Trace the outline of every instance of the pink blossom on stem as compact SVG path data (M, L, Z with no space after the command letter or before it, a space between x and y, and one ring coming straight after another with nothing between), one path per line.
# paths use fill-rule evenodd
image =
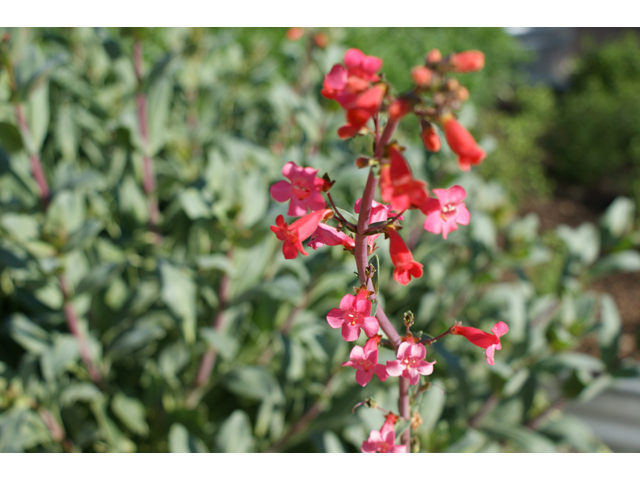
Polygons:
M390 152L391 160L389 166L384 166L380 172L380 191L382 199L385 203L390 203L394 210L401 212L411 207L420 208L428 199L428 194L425 189L426 182L414 179L408 164L399 151L395 148L390 148Z
M494 365L494 354L495 350L501 350L501 344L499 338L508 332L508 326L503 322L501 321L496 323L491 330L492 334L487 333L481 330L471 327L466 327L455 325L452 327L451 334L464 336L469 341L475 345L485 349L485 354L489 365Z
M425 230L435 234L442 234L445 240L449 232L458 230L458 225L468 225L470 220L470 215L463 200L466 198L466 191L461 186L455 185L448 189L433 189L437 199L429 198L420 210L427 215L424 225Z
M408 450L406 445L395 445L395 436L394 423L393 419L387 419L379 431L374 430L370 432L368 440L364 442L361 447L361 451L364 453L407 453Z
M289 162L284 165L281 173L291 181L291 183L284 180L278 182L271 186L270 191L272 197L279 202L285 202L290 200L288 212L289 216L301 216L307 214L307 207L312 211L316 211L326 208L326 203L321 193L325 181L321 178L317 177L318 170L308 167L299 167L293 162Z
M363 387L370 382L375 373L380 380L384 382L388 378L388 374L384 365L378 363L378 347L381 337L380 335L375 335L365 343L364 348L359 346L354 346L350 354L350 360L342 364L342 366L348 366L356 369L356 382Z
M276 226L270 226L270 228L276 235L278 239L284 241L283 248L283 254L286 259L292 259L296 258L299 252L303 255L307 256L308 254L304 249L301 242L310 237L312 233L316 230L320 221L331 216L333 212L329 209L325 209L310 213L292 223L294 224L289 225L284 221L284 217L280 214L276 219Z
M348 294L343 297L338 308L331 309L326 318L329 324L333 328L341 328L343 337L345 341L356 341L359 337L361 327L368 337L372 337L378 332L379 326L377 319L370 315L371 309L371 303L365 293L359 293L355 295Z
M397 360L387 362L387 371L390 376L402 376L410 380L410 384L415 385L418 383L420 375L430 375L433 371L433 365L437 362L428 362L423 360L426 355L426 349L424 345L420 344L416 344L410 341L405 341L400 344L397 353Z
M390 216L394 216L390 205L381 204L374 200L373 199L369 221L369 225L381 222L385 222ZM360 214L362 199L356 200L354 210L356 214ZM367 242L370 247L373 244L379 235L372 235L368 237ZM397 220L403 220L404 218L401 214Z
M339 231L335 228L325 224L320 223L315 231L311 236L308 246L315 250L325 245L330 246L335 246L342 245L347 250L353 250L355 247L355 241L351 237L344 233Z

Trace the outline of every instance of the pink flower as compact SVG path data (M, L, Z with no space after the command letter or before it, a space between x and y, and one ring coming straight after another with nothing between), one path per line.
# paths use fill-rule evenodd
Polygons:
M356 374L356 382L363 387L370 382L375 373L381 381L385 381L389 377L384 365L378 363L378 345L382 336L375 335L365 343L364 348L359 346L354 346L350 354L350 360L342 364L342 366L348 366L357 369Z
M367 441L363 442L361 449L362 453L407 453L407 445L395 445L395 436L394 423L388 419L384 423L379 432L375 430L371 431Z
M398 281L401 285L407 285L410 281L412 277L418 278L422 276L423 272L423 265L414 261L412 254L397 231L392 228L386 228L386 232L390 240L390 254L392 262L395 268L393 275L394 280Z
M423 360L426 355L426 349L424 345L420 344L415 344L411 341L405 341L400 344L397 353L397 360L393 361L387 361L387 371L390 376L402 376L409 379L411 385L417 385L420 375L430 375L433 371L433 365L437 362L428 362Z
M412 207L420 208L428 199L428 195L425 189L426 183L419 180L415 180L405 159L396 148L390 148L391 161L389 166L384 166L380 172L380 191L383 202L391 203L393 209L400 212Z
M315 231L311 236L308 246L315 250L325 245L330 246L335 246L342 245L347 250L353 250L355 247L355 241L350 237L344 233L339 231L335 228L325 224L320 223Z
M271 186L270 191L272 197L279 202L284 202L290 200L288 215L293 216L301 216L307 214L307 206L312 212L326 208L326 203L321 193L323 187L325 183L323 179L317 177L318 170L308 167L305 168L297 166L294 162L289 162L284 165L281 173L291 181L291 183L284 180L278 182Z
M342 328L342 335L345 341L354 341L358 339L360 334L360 328L364 329L365 333L368 337L374 336L378 331L379 327L377 319L370 315L371 309L371 303L365 293L359 293L355 295L346 294L340 302L340 307L331 309L326 318L329 324L333 328Z
M379 203L374 200L372 202L372 207L370 213L369 223L370 225L375 223L384 222L390 217L388 216L393 216L392 210L391 206ZM354 210L356 214L360 214L362 199L356 200ZM379 235L370 235L367 240L368 245L372 246ZM404 218L401 214L398 218L398 220L403 220Z
M456 335L462 335L475 345L485 349L485 354L489 365L494 365L494 352L501 349L500 337L508 332L508 327L505 322L499 321L491 330L492 334L487 333L478 329L471 327L464 327L455 325L452 327L451 334Z
M424 225L425 230L435 234L442 234L445 240L449 232L457 230L459 225L468 225L470 220L470 215L463 201L466 196L466 191L461 186L455 185L448 189L434 189L433 192L439 199L429 198L420 210L427 215Z
M320 221L331 216L333 212L329 209L325 209L310 213L299 219L290 225L285 222L283 216L279 215L276 219L276 226L270 226L270 228L276 235L278 239L284 241L283 248L283 252L285 259L292 259L296 258L299 252L307 257L308 253L304 249L301 242L307 239L317 228Z
M376 73L381 69L383 63L381 59L373 56L368 56L358 49L352 48L345 53L344 59L344 63L348 70L350 75L356 76L365 80L372 82L376 82L380 79Z

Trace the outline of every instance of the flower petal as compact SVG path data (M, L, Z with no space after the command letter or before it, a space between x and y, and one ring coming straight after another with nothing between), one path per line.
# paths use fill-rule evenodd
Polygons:
M373 376L374 372L372 371L365 371L362 369L360 369L356 371L356 382L363 387L367 385L371 380Z
M272 197L278 202L285 202L291 198L291 194L290 190L291 184L285 180L281 180L270 187L270 193Z
M352 325L345 322L342 326L342 336L345 341L354 341L358 339L360 334L360 325Z
M364 330L366 335L369 337L376 335L379 329L379 324L376 318L371 316L367 316L364 320L362 327Z
M386 364L386 370L389 376L393 376L396 377L402 375L403 370L404 372L404 367L402 363L398 360L393 360L395 361L387 361Z
M340 328L344 322L344 311L338 308L332 308L327 315L327 320L329 324L332 328Z

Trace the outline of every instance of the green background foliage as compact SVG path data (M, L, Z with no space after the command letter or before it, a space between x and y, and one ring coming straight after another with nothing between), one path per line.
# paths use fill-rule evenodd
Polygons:
M460 118L491 154L477 172L461 174L448 147L428 155L420 144L416 119L406 118L397 134L415 174L435 188L459 183L467 189L472 222L445 241L424 231L420 214L408 212L403 235L426 272L404 288L393 281L386 240L379 239L381 300L396 327L407 309L415 313L417 330L439 335L456 320L488 331L498 319L510 324L494 368L487 365L481 350L455 336L436 343L426 357L437 361L430 389L421 397L419 437L422 451L590 451L607 449L575 417L545 417L558 400L589 398L617 377L640 375L637 364L617 357L620 318L611 297L584 291L591 278L613 271L640 269L633 201L622 197L612 205L599 226L562 227L541 236L537 216L516 217L514 200L548 192L538 140L554 110L553 95L542 87L527 87L512 67L527 57L510 37L498 29L327 29L328 47L316 48L309 35L295 43L285 40L285 29L15 29L3 47L0 89L0 451L185 452L358 451L369 430L382 426L381 413L352 406L368 397L397 412L397 379L357 386L352 369L341 367L351 348L326 322L326 314L357 282L353 257L334 246L287 262L269 226L287 207L272 200L268 192L286 161L314 167L337 181L332 193L338 205L351 212L364 187L366 172L354 167L355 157L372 149L364 137L342 142L335 133L343 121L343 111L319 95L323 76L351 45L384 59L384 71L400 90L408 86L410 68L421 63L428 49L485 51L488 66L480 73L460 77L472 95ZM143 187L145 156L153 157L160 222L150 227L149 199ZM40 156L52 193L45 211L29 166L32 155ZM78 341L69 328L69 310L78 315L79 329L102 380L92 379ZM136 103L140 94L147 99L148 142L141 131ZM137 81L132 55L135 41L143 48L143 76ZM578 350L587 335L598 339L595 356ZM211 375L200 378L202 358L215 359ZM19 129L15 105L24 110L30 132ZM394 359L392 351L384 351L380 361Z

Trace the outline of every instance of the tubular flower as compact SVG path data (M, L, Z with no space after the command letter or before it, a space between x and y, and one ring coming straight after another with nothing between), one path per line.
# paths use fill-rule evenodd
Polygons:
M396 120L400 119L412 111L412 105L409 101L402 99L397 99L390 105L388 111L390 119Z
M373 199L369 220L369 224L383 222L387 221L388 217L392 215L392 210L391 206L385 205L377 202ZM355 204L354 210L356 214L360 213L362 199L358 199ZM372 246L379 235L369 235L367 241L368 245ZM401 214L398 218L398 220L403 220L404 217Z
M418 383L420 375L430 375L433 371L433 366L436 362L430 362L424 361L426 354L426 349L424 345L420 344L416 344L411 341L405 341L400 344L397 353L397 360L393 361L387 361L387 373L391 376L402 376L410 380L410 384L415 385Z
M290 200L288 212L289 216L301 216L307 214L307 207L312 211L316 211L326 208L326 203L321 193L325 181L321 178L317 177L318 170L308 167L299 167L293 162L288 162L283 167L282 174L292 182L290 183L284 180L278 182L271 186L270 191L271 196L278 202L285 202Z
M386 232L390 240L390 254L392 262L395 268L393 275L394 280L403 285L407 285L410 281L412 277L418 278L422 276L423 272L423 265L414 261L410 251L397 231L392 228L386 228Z
M350 237L344 233L339 231L335 228L325 224L320 223L315 231L311 236L308 246L315 250L325 245L330 246L335 246L342 245L347 250L353 250L355 247L355 241Z
M333 212L329 209L323 209L308 214L289 225L284 220L283 216L279 215L276 219L276 226L270 226L270 228L276 235L278 239L284 241L283 248L283 252L285 259L292 259L296 258L299 252L303 255L307 256L308 254L304 249L301 242L307 239L317 228L320 221L331 216Z
M395 445L395 432L394 427L395 419L392 417L387 419L379 431L374 430L370 432L368 440L364 442L361 447L362 453L407 453L407 445Z
M411 207L420 208L428 199L428 195L425 189L426 182L415 180L405 159L396 148L391 148L390 151L391 160L390 164L381 168L380 175L380 191L383 202L391 203L392 208L396 211L401 212Z
M486 153L478 146L473 137L464 127L461 126L453 116L448 116L442 119L442 123L447 141L452 150L458 155L458 160L461 170L465 171L469 171L472 165L479 165L486 157Z
M325 77L321 93L325 98L334 99L346 110L347 124L338 130L338 135L344 139L355 135L380 108L386 89L385 85L376 85L372 87L370 83L379 81L377 71L382 67L382 60L376 57L364 55L359 49L351 49L346 52L344 59L345 66L337 64L333 66L331 70Z
M475 345L485 349L485 354L489 365L494 365L494 352L501 349L500 339L499 338L508 332L508 327L505 322L500 321L491 329L492 335L481 330L471 327L464 327L455 325L452 327L451 334L464 336L469 341Z
M381 337L380 335L375 335L365 343L364 348L359 346L354 346L350 354L350 360L341 364L344 366L348 366L356 369L356 382L363 387L370 382L375 373L381 381L385 381L389 376L384 365L378 363L378 347Z
M458 53L452 56L450 60L451 64L456 72L465 73L479 71L484 67L485 59L484 52L475 50Z
M461 186L455 185L448 189L434 189L433 192L439 198L429 198L421 210L427 215L424 224L424 229L435 234L442 234L445 241L449 232L458 230L458 225L468 225L470 220L470 215L463 201L466 196L466 191Z
M428 122L421 122L421 138L425 147L429 151L434 152L438 152L441 147L441 141L432 124Z
M360 334L360 328L364 329L365 333L368 337L372 337L378 332L379 326L377 319L370 315L371 309L371 303L366 294L362 293L355 295L348 294L343 297L338 308L331 309L326 317L329 324L332 328L342 328L342 336L345 341L354 341L358 339Z

